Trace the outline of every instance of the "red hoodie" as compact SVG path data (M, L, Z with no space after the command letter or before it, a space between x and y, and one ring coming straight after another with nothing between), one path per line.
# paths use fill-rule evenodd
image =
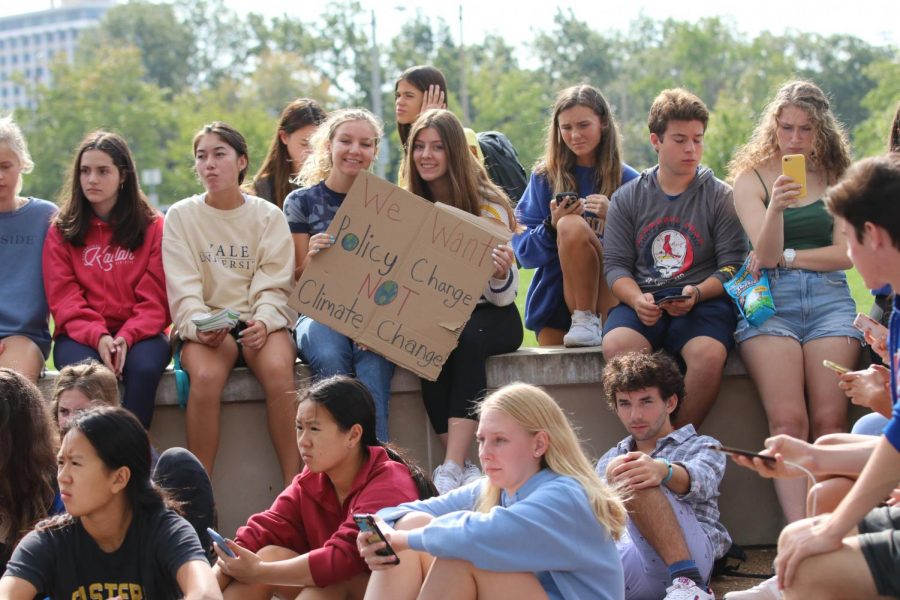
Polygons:
M171 322L168 306L161 252L163 217L159 215L146 229L143 245L132 251L113 242L113 228L95 216L91 218L84 246L75 246L64 240L56 226L51 226L46 237L43 254L43 277L48 303L55 322L54 336L64 334L81 344L97 349L100 338L106 334L123 337L130 348L137 342L161 334Z
M301 554L309 553L309 570L317 587L326 587L369 571L365 561L360 557L356 543L359 530L352 518L356 513L374 513L383 508L418 499L417 489L408 469L404 464L391 460L383 448L370 445L368 459L357 474L343 505L339 504L335 490L328 476L322 473L314 473L305 468L276 499L270 509L252 516L244 527L238 530L234 540L241 546L255 552L266 546L273 545L290 549Z

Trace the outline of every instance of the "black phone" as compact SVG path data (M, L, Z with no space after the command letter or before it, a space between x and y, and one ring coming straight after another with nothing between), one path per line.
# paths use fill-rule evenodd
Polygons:
M353 518L360 530L366 532L371 533L378 537L380 541L384 542L386 545L385 547L376 551L376 554L380 556L393 556L393 564L399 564L400 559L378 526L373 515L365 514L354 514Z
M569 208L578 201L578 194L574 192L562 192L557 194L556 193L556 198L557 206L564 208Z
M663 297L655 302L659 306L666 303L671 302L687 300L694 297L690 295L681 294Z
M759 458L765 461L773 463L777 460L773 457L764 455L746 450L720 445L709 445L708 448L719 452L744 456L750 458Z

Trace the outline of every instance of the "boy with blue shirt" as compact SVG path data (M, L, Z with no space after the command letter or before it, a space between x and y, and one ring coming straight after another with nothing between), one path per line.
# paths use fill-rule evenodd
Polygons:
M663 349L682 358L686 366L686 402L675 425L691 423L699 428L717 396L727 353L732 346L737 317L732 303L724 291L723 283L732 277L748 252L745 235L735 212L731 187L716 178L710 169L700 166L709 111L698 97L679 88L661 92L651 107L648 122L651 142L660 162L614 192L606 221L604 273L609 287L620 304L611 309L603 330L603 349L606 360L625 352Z
M715 560L726 554L731 542L729 534L719 520L717 501L726 458L709 447L719 444L714 438L698 435L691 424L675 429L672 423L680 408L685 392L684 380L674 361L663 353L631 352L614 357L604 368L601 381L606 401L630 434L600 458L596 467L598 475L627 492L628 521L625 535L616 543L624 568L626 600L655 600L664 596L668 600L711 600L715 597L706 586Z

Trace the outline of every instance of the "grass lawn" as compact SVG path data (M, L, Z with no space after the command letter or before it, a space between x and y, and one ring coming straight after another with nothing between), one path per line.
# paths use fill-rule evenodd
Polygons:
M868 313L872 306L874 298L864 284L856 269L849 269L847 273L851 294L855 301L857 306L857 312ZM519 269L520 278L519 289L516 302L524 323L524 313L525 299L527 291L532 279L534 271L530 269ZM522 347L532 347L538 345L533 331L525 329Z

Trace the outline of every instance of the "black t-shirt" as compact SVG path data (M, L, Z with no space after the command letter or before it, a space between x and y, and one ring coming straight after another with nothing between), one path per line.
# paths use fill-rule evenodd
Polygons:
M5 574L26 580L36 587L40 597L69 600L91 600L115 597L156 600L182 597L176 579L177 570L188 561L197 560L207 562L195 532L188 522L170 510L162 509L147 514L135 515L120 548L111 553L103 552L77 519L55 528L29 532L13 552Z

